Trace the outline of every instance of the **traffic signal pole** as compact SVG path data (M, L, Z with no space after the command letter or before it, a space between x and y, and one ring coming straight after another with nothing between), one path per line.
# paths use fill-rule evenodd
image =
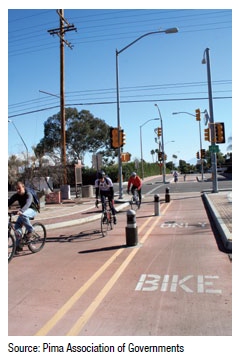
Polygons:
M201 128L201 119L199 122L199 132L200 144L201 160L201 180L204 181L204 158L202 158L202 143Z
M164 143L164 135L163 126L163 122L160 110L157 104L154 105L156 106L158 110L160 123L161 127L161 137L162 141L160 142L159 140L159 152L161 148L162 154L162 167L163 171L162 169L163 175L163 181L164 185L166 183L165 176L165 160Z
M214 147L216 142L215 137L214 117L213 110L212 88L211 83L210 59L209 56L209 48L206 48L204 52L204 57L202 61L202 64L207 64L207 75L208 87L209 107L209 122L211 134L211 143ZM213 189L214 194L218 192L217 171L217 156L215 152L211 152L212 171Z

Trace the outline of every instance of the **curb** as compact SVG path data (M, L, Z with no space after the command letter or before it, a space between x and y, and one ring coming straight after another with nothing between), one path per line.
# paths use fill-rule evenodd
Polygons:
M203 197L212 216L217 228L219 232L223 243L225 248L228 250L232 251L232 236L230 232L224 222L219 213L206 193L202 193Z
M60 222L49 224L44 224L46 230L55 229L71 226L76 225L80 225L84 223L95 221L100 219L101 215L101 213L100 213L98 214L97 214L83 218L71 220ZM129 202L125 202L118 206L117 205L117 210L120 210L129 205Z

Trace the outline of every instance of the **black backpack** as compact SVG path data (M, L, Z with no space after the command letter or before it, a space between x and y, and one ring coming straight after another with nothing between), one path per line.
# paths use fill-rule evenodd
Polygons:
M29 187L27 187L26 190L32 194L33 198L33 203L37 211L40 212L40 202L36 192L33 188Z

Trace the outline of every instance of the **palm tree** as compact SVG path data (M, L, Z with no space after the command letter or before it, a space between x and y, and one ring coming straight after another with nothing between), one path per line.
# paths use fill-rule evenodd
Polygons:
M151 150L151 152L150 152L152 156L152 160L154 163L154 158L155 150Z

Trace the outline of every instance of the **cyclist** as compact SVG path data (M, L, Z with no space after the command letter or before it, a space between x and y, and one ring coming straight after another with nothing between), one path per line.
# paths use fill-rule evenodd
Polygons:
M174 178L174 179L175 184L178 180L178 174L175 170L173 174Z
M9 207L16 201L18 201L20 208L17 212L18 217L15 224L15 228L17 232L16 238L17 244L16 252L17 251L22 251L22 249L19 245L19 240L22 236L22 232L21 228L25 225L27 232L27 239L30 239L32 235L33 229L33 228L30 222L30 218L34 218L35 217L37 213L37 209L34 203L33 197L31 193L26 189L24 184L20 181L18 181L16 185L16 188L17 192L10 197L8 201L8 207Z
M118 223L117 222L116 215L116 210L114 206L114 192L112 180L108 177L107 178L104 171L100 171L98 174L98 177L95 182L96 196L96 204L98 204L98 199L99 195L100 195L102 206L102 211L104 211L106 197L108 198L111 209L111 210L113 217L114 224Z
M139 197L139 201L141 205L141 193L142 181L140 177L135 173L137 172L132 172L130 177L128 181L127 193L129 194L130 189L131 187L131 191L132 195L134 195L134 191L137 189Z

